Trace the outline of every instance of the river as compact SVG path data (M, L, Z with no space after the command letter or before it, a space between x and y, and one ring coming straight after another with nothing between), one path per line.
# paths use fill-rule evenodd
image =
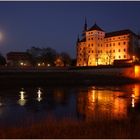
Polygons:
M31 121L35 122L52 117L59 121L59 120L64 119L73 119L77 121L81 120L84 121L92 121L108 120L117 120L126 119L135 115L140 115L140 84L130 84L132 85L112 86L72 86L62 87L58 86L44 87L28 87L6 88L1 88L0 93L0 124L4 127L8 126L12 126L24 124L25 121Z

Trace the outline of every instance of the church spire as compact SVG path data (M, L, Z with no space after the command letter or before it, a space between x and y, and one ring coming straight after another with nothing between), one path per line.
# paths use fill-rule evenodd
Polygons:
M82 34L83 38L85 35L86 30L87 32L87 20L85 16L85 20L84 29Z
M76 43L78 44L80 40L79 37L79 33L77 37L77 42Z
M85 16L85 20L84 29L85 32L87 29L87 20Z

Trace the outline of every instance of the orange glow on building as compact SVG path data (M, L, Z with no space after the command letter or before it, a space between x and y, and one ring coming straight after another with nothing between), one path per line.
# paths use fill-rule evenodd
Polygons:
M140 78L140 66L136 65L134 67L135 78Z
M95 23L91 28L87 29L87 25L85 22L85 27L82 38L77 40L77 66L88 66L105 65L109 65L113 64L114 60L122 60L133 59L133 48L137 47L136 45L139 39L138 40L138 36L131 31L129 30L123 30L107 33L106 33Z

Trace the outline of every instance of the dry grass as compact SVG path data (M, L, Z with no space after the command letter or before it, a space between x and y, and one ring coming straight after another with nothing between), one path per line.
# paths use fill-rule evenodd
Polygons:
M35 124L32 122L28 123L27 121L24 126L8 128L0 129L0 138L3 139L14 138L14 139L18 138L19 139L26 138L30 139L33 138L35 139L40 138L38 139L47 138L61 138L59 139L66 138L70 138L68 139L75 138L81 138L79 139L86 138L84 139L91 138L108 138L106 139L113 138L132 138L130 139L136 138L140 138L140 132L139 134L140 125L140 121L131 119L123 120L117 121L119 120L108 120L104 120L93 122L94 121L87 122L70 120L64 119L60 121L56 121L55 119L51 118L47 119L46 120L46 121L39 122Z

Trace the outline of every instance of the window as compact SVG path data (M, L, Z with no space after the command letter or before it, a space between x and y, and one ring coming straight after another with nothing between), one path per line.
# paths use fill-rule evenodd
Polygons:
M90 39L91 38L87 39L90 40Z
M127 49L124 49L124 53L126 50Z
M90 44L87 45L90 47Z
M102 43L101 46L102 48Z
M115 59L115 55L113 58Z
M108 47L108 44L106 44L106 47Z
M117 51L120 52L120 49Z
M127 42L122 43L125 45L126 43Z
M117 44L120 45L120 42Z
M118 57L121 58L121 56Z
M115 46L115 43L113 43L113 46Z
M110 42L110 47L112 45Z
M92 40L94 39L92 38L91 38Z
M124 55L124 58L126 58L126 55Z
M115 50L112 51L115 53Z
M93 50L92 53L94 52Z
M90 51L89 52L90 54Z
M93 44L90 45L93 46Z

